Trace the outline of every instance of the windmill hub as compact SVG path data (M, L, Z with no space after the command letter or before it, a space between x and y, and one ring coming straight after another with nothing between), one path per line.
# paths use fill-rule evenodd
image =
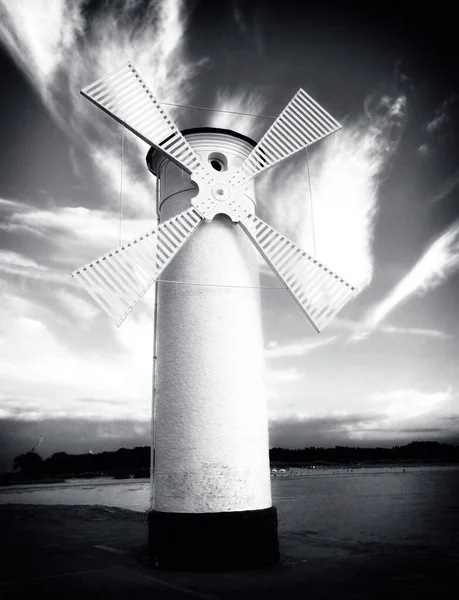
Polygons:
M230 198L231 194L229 187L227 185L220 183L218 183L212 187L212 195L217 201L221 202L225 202Z
M219 177L218 180L211 185L206 185L206 182L195 176L191 176L191 180L196 183L199 189L199 193L191 199L192 206L196 208L202 218L210 221L217 215L224 214L230 217L233 222L239 222L253 211L253 206L250 198L245 196L238 190L234 191L228 183L226 179Z

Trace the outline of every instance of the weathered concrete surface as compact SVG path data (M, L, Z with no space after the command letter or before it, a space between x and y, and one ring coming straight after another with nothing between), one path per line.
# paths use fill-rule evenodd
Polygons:
M117 599L156 598L255 599L362 600L403 598L403 600L440 597L444 599L456 597L459 574L459 550L443 554L438 550L433 553L420 546L416 549L378 544L346 544L304 533L289 533L280 535L282 560L277 566L254 571L199 573L180 573L154 570L147 565L147 530L146 515L120 509L84 506L51 506L5 505L0 508L0 598L104 598Z

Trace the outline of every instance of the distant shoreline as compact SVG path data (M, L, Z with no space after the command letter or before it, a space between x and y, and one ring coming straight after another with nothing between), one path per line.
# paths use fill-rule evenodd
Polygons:
M459 445L429 441L414 441L404 446L382 447L357 447L339 446L323 448L314 446L294 449L275 447L269 448L269 469L286 470L297 468L322 469L401 468L410 468L414 466L438 466L459 465ZM74 454L63 452L56 452L44 459L35 451L30 451L15 457L12 463L13 471L0 473L0 486L22 482L39 483L45 484L77 477L90 479L103 476L111 476L122 481L131 477L138 479L149 478L152 451L150 446L139 446L131 449L121 448L115 451L93 452Z
M372 464L346 465L339 464L333 465L319 465L307 466L291 465L284 469L271 468L270 472L271 478L308 477L322 475L341 475L359 472L360 471L380 471L397 470L400 472L408 472L420 469L446 469L459 468L459 464L423 462L425 463L407 464L394 463L380 464ZM145 481L150 480L148 476L140 478L132 475L121 476L95 474L90 476L86 475L77 475L64 478L24 479L16 479L9 481L0 481L0 489L26 485L48 485L69 483L73 481L95 483L101 479L120 483L129 481L133 481L141 479Z

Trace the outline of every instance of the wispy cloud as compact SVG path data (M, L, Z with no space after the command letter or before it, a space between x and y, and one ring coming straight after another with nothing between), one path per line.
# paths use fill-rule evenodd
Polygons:
M309 338L292 343L274 344L270 344L266 350L265 355L268 358L283 358L297 356L302 356L316 349L330 344L336 341L338 336L327 336L329 337Z
M9 212L13 210L18 211L24 209L24 211L27 207L27 203L18 201L19 200L11 199L0 198L0 210Z
M442 339L449 339L453 336L442 331L434 329L420 328L401 327L385 325L379 328L379 331L390 334L409 335L422 337L426 337Z
M0 40L26 75L54 119L90 156L108 190L119 192L120 178L119 157L112 148L119 148L120 126L80 97L78 90L131 59L161 101L183 102L191 91L193 76L199 65L189 60L184 49L186 19L182 0L162 0L153 4L137 0L116 4L116 10L107 3L89 8L84 0L36 0L32 3L0 1ZM137 190L130 185L126 192L131 205L140 211L148 209L153 212L154 202L145 202L146 196L152 198L152 178L143 166L147 146L127 131L126 136L126 156L136 156L138 163L127 161L124 166L126 179L136 183ZM101 154L106 157L105 163L100 161ZM113 195L117 203L119 196Z
M425 157L429 156L430 152L429 147L427 143L422 143L418 148L418 150L419 154L423 157Z
M392 312L403 303L407 301L413 296L421 296L440 285L459 268L459 222L455 222L432 243L423 255L413 267L392 290L388 295L370 309L363 321L360 333L356 333L352 339L356 341L365 337Z
M370 406L370 410L374 410L377 414L382 414L389 419L399 419L414 418L429 412L448 402L452 397L454 391L450 387L445 390L432 392L423 390L414 389L398 389L380 393L374 394L369 398Z
M47 260L46 267L55 266L67 269L66 273L106 252L107 250L119 245L119 215L114 212L77 207L51 205L47 208L37 209L29 204L11 203L13 210L5 211L4 221L0 223L0 229L24 237L28 240L35 238L35 246ZM124 216L122 226L122 240L129 239L154 227L155 221L151 218L131 218ZM4 254L10 265L14 264L9 254Z
M263 113L265 101L260 94L246 90L240 90L232 91L221 89L217 93L213 108L219 112L212 112L208 126L220 128L232 129L245 135L251 137L255 136L266 123L265 119L247 115L259 115Z
M443 182L438 191L434 196L433 203L439 202L449 195L455 190L456 190L459 185L459 170L457 170L449 176Z
M304 378L304 374L300 372L294 367L290 367L283 369L270 369L268 372L268 378L271 383L277 383L296 382L300 381Z
M447 114L442 112L438 114L430 121L425 125L425 129L430 133L436 132L444 126L449 120Z
M316 147L310 159L312 202L309 193L309 180L306 157L303 153L298 159L267 174L259 185L259 200L270 199L264 206L271 214L271 219L283 233L289 235L302 247L356 286L363 288L371 281L373 269L372 242L375 216L377 211L379 187L397 147L403 128L407 106L406 96L400 92L369 97L365 104L365 115L352 122L350 118L344 120L344 128Z
M247 25L245 21L244 16L241 10L237 5L233 9L233 16L234 22L239 32L239 33L244 34L247 32Z
M424 128L429 134L437 134L442 132L447 124L450 122L450 113L452 105L456 102L459 98L457 94L453 94L447 98L436 108L432 117L425 123Z
M264 53L263 24L263 6L248 6L246 2L244 6L244 11L241 9L240 4L237 0L234 0L232 10L232 16L235 27L240 37L244 39L244 43L254 43L257 52L261 57Z
M430 117L425 123L422 128L424 133L424 141L418 148L418 152L424 157L430 157L434 156L444 148L444 142L450 138L452 133L456 128L456 117L454 111L455 106L459 99L458 94L453 94L448 97L435 108Z
M432 195L432 203L437 203L457 192L459 181L459 171L455 152L456 144L455 132L457 131L459 94L453 94L441 103L434 112L433 118L424 125L425 139L418 149L419 153L425 158L429 158L435 164L439 179L436 188Z
M15 287L25 293L33 286L41 288L58 285L72 288L75 287L75 282L61 269L42 263L37 262L34 258L18 252L0 249L0 290L4 292Z
M30 280L37 280L41 286L51 283L56 283L67 286L73 286L76 284L64 274L56 269L50 269L41 265L36 265L26 268L22 268L10 263L4 261L0 257L0 290L8 288L12 280L23 290L29 289Z
M10 265L28 268L32 267L36 269L41 270L45 269L44 265L39 265L35 260L29 257L25 257L19 253L7 250L0 250L0 265Z
M393 325L386 325L382 323L374 326L372 331L384 334L424 337L434 338L446 340L452 338L451 335L440 330L428 328L405 327ZM340 318L335 318L334 325L337 329L353 333L358 337L362 332L362 323L363 322Z
M2 18L0 22L0 33L3 42L41 96L44 102L48 104L52 102L52 93L57 72L82 33L84 28L84 21L81 12L85 0L77 0L70 2L63 0L38 0L32 3L28 3L20 1L13 3L2 0L0 6Z

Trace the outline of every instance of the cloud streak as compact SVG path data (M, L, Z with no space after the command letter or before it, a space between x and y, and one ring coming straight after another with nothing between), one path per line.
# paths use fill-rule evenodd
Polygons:
M337 336L327 336L329 337L309 338L292 343L268 346L264 355L268 358L284 358L302 356L318 348L329 345L337 340Z
M424 337L434 338L446 340L452 338L452 336L440 330L428 328L405 327L390 325L378 324L372 330L384 334ZM362 335L362 322L349 320L350 319L336 318L334 324L338 329L353 333L357 336Z
M450 124L452 106L456 103L459 97L455 94L453 94L447 98L435 109L433 117L425 123L424 128L427 133L437 135L442 133L449 122Z
M49 206L45 208L37 208L25 203L8 201L4 206L4 219L0 224L0 230L35 240L35 251L39 250L44 257L46 264L40 268L55 266L72 270L81 263L86 263L115 246L119 245L119 215L108 211L68 206ZM123 239L129 239L154 227L155 221L151 218L131 218L124 216L123 221ZM32 259L13 254L4 250L0 256L1 262L25 267L24 260L28 260L30 267L38 265L29 263Z
M454 191L456 190L459 184L459 170L456 170L448 177L446 179L442 184L439 190L436 194L433 199L433 204L439 202L448 196Z
M420 297L444 283L459 267L459 221L457 221L439 236L428 248L423 255L412 268L389 293L386 297L371 308L363 321L361 332L354 335L352 339L356 341L366 336L372 331L397 308L414 296Z
M423 328L415 328L392 326L387 325L385 326L381 326L379 330L384 333L393 334L404 335L408 335L441 339L451 339L452 336L441 331L440 330Z

